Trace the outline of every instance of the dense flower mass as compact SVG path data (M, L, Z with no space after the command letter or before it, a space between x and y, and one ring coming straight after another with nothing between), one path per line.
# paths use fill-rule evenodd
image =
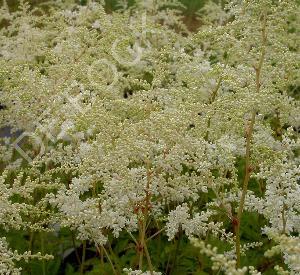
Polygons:
M267 0L207 2L198 13L199 29L192 33L183 19L184 5L174 0L154 1L118 1L118 10L109 13L103 1L87 1L80 4L64 0L44 3L35 9L23 0L16 11L12 12L5 0L0 10L0 123L0 127L9 127L11 134L1 136L0 151L0 249L0 274L42 274L59 274L54 262L62 265L70 253L75 255L74 272L97 274L279 274L300 274L300 161L299 46L299 5L293 0ZM40 259L40 271L35 270L30 263Z

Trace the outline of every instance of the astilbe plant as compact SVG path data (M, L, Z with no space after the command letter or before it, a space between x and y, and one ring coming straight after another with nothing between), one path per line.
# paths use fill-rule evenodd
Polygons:
M0 31L0 54L1 126L10 126L16 135L3 138L1 146L0 217L1 232L9 237L9 231L30 232L30 251L34 234L57 236L65 228L82 243L80 272L84 273L86 245L93 247L100 256L97 274L107 274L109 269L116 274L155 274L176 272L176 255L172 271L152 258L159 253L151 243L165 235L170 242L190 239L200 252L208 257L192 270L179 271L183 274L213 274L214 270L226 274L261 274L265 269L260 265L254 267L243 257L256 250L268 257L274 258L270 274L300 274L300 227L299 144L300 110L292 88L299 87L297 72L299 68L297 33L299 25L299 8L294 1L232 1L224 6L209 2L198 14L203 23L196 33L190 33L182 22L180 14L182 6L174 1L138 1L130 8L125 1L120 1L120 10L111 14L106 12L103 3L90 1L84 7L69 2L47 3L48 8L33 9L25 2L21 2L18 10L12 13L5 2L1 9L2 27ZM41 242L40 255L28 252L13 253L8 247L7 241L4 237L0 242L0 269L3 274L16 274L21 271L14 266L14 260L35 257L42 259L45 275L45 259L50 259ZM111 244L122 236L130 239L134 256L124 264L118 257ZM259 228L252 229L254 237L242 238L251 223L248 219L259 220ZM110 264L107 270L104 261Z

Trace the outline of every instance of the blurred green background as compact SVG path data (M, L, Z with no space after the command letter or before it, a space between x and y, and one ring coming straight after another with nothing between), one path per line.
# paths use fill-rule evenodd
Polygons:
M192 15L198 10L202 7L207 0L180 0L180 2L184 4L186 7L185 15ZM117 5L117 0L106 0L105 3L106 3L106 7L108 10L112 10L116 9ZM6 0L8 4L11 8L15 8L20 0ZM50 0L27 0L30 4L35 5L36 5L40 3L47 2ZM76 0L77 3L84 5L87 1L88 0ZM135 1L133 0L129 0L129 3L133 3Z
M191 31L195 31L199 25L200 23L197 19L196 12L204 6L204 4L209 0L178 0L186 7L182 10L184 18L183 20L188 27ZM117 9L118 8L117 4L117 0L105 0L105 7L108 12L110 12ZM17 9L18 4L20 0L6 0L9 6L9 7L12 11ZM49 0L27 0L32 6L36 6L37 5L45 2L49 2ZM78 4L85 5L87 1L87 0L75 0ZM132 5L134 2L134 0L129 0L129 5ZM0 0L1 5L3 0Z

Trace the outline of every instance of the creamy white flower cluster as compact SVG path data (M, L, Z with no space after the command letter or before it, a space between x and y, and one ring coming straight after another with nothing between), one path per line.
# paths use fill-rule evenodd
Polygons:
M236 268L236 261L227 257L223 254L218 254L217 249L216 247L211 247L211 245L205 245L205 243L196 239L192 238L191 240L194 245L200 249L201 253L205 254L210 257L213 262L213 264L212 269L216 271L222 271L225 273L223 274L232 275L242 275L246 274L257 275L261 275L261 272L259 272L252 266L240 268Z
M24 252L23 254L19 254L18 251L13 251L9 249L8 244L6 238L1 238L0 241L0 273L3 274L12 274L14 275L21 274L22 269L20 268L15 267L15 261L25 260L27 262L31 259L44 259L49 260L54 258L50 255L43 255L43 257L39 251L38 253L32 255L30 251L28 252Z
M150 275L154 274L152 275L160 275L163 273L159 272L152 272L152 274L150 272L151 271L142 272L144 271L138 270L132 270L131 268L129 269L126 268L122 270L128 275Z
M291 271L297 275L299 255L298 246L300 225L299 102L290 87L298 87L297 38L294 31L299 24L294 1L230 1L225 10L213 3L207 4L200 15L204 13L203 24L196 33L190 33L182 22L178 10L168 8L180 5L175 1L138 1L128 12L127 1L122 1L118 12L107 14L102 4L91 1L85 6L59 2L47 14L37 15L24 2L16 13L12 13L5 7L0 10L8 26L0 29L0 56L1 126L8 126L21 135L0 139L0 226L7 231L11 229L41 231L52 231L56 228L65 227L75 232L78 240L91 242L104 247L110 237L117 238L124 232L129 233L136 245L149 261L145 241L150 227L172 240L182 232L189 238L208 238L212 236L228 244L229 249L220 255L212 246L195 241L202 252L212 259L212 269L229 274L261 274L252 267L239 267L238 253L244 255L261 245L260 240L245 241L239 234L243 224L242 214L250 213L264 218L264 225L261 229L262 238L266 235L277 243L270 251L282 252L286 263ZM1 249L7 254L3 267L17 273L13 265L14 257L3 238ZM123 271L129 274L161 274L142 270L142 263L139 269L132 267ZM282 266L277 266L276 271L285 272Z
M291 271L291 274L299 274L300 270L300 241L299 237L290 236L284 235L280 235L271 233L270 235L278 244L273 247L269 250L265 252L266 257L271 257L276 254L283 253L283 257L285 262L289 267Z

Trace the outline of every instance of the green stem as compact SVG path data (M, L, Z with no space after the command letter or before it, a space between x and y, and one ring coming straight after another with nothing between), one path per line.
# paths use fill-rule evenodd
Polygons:
M143 225L139 225L139 244L137 248L138 249L139 257L139 270L142 270L143 264L143 250L142 239ZM143 222L139 221L139 224Z
M114 274L114 275L118 275L118 273L116 271L112 261L107 251L104 246L101 246L101 251L97 245L96 248L101 255L103 254L102 251L103 250L111 266L112 270ZM103 265L103 259L101 256L101 262Z
M146 226L148 218L151 195L149 190L150 188L151 178L152 174L150 170L150 166L151 166L150 162L147 162L147 180L146 199L146 204L145 209L146 209L143 221L143 232L142 245L145 252L146 257L150 273L152 275L154 274L154 271L150 256L148 250L146 242L146 232L147 228Z
M255 122L256 112L257 111L253 110L251 116L251 118L246 130L246 146L245 169L245 175L243 183L243 188L238 210L237 217L237 223L235 226L235 231L236 237L235 235L236 260L236 264L237 268L240 267L241 257L240 231L241 224L241 220L244 207L251 171L252 170L250 160L250 155L251 143L253 135L253 131ZM256 93L260 93L261 83L261 76L262 68L265 56L265 48L267 40L266 29L266 14L263 15L262 30L262 49L258 65L254 67L256 75Z
M149 212L149 208L151 200L150 187L152 172L151 174L150 167L151 165L149 161L146 162L147 166L147 184L145 192L146 192L145 201L145 209L143 213L143 217L139 220L139 244L138 248L139 256L139 269L142 270L143 262L143 256L145 252L145 254L150 272L151 275L155 274L154 273L153 265L152 264L150 255L146 244L147 240L146 235L148 218Z
M84 266L85 262L86 250L86 241L83 241L83 245L82 258L80 268L80 273L81 275L84 274Z
M146 257L148 265L150 272L151 275L155 274L154 273L153 265L152 264L151 259L147 246L145 239L144 237L144 242L143 244Z
M181 230L179 233L178 241L177 239L176 245L174 259L171 266L170 270L170 274L171 274L173 270L176 266L178 251L179 253L179 248L181 237Z
M215 88L212 92L211 99L210 97L209 104L212 104L215 100L218 94L218 92L221 86L223 78L223 76L221 75L218 80L217 84ZM211 124L211 117L209 117L207 124L207 129L205 137L205 140L208 140L209 135L209 131ZM227 64L227 63L226 61L224 69L226 68Z
M241 252L240 251L240 230L242 214L245 202L246 195L247 193L251 170L250 161L250 150L253 131L255 120L255 111L253 111L249 127L247 130L246 147L246 159L245 170L245 174L242 193L239 205L237 217L236 232L236 236L235 240L237 261L237 267L241 266L240 265Z
M108 240L108 245L109 251L111 255L112 256L115 263L117 269L117 273L120 274L121 274L121 271L117 256L115 254L109 241Z
M43 256L45 254L44 239L44 233L42 232L40 232L41 242L41 252ZM42 262L42 274L45 275L46 275L46 270L45 259L43 259Z
M146 239L146 243L147 242L158 235L167 228L165 227L164 227L152 235L148 238Z
M74 232L71 233L72 239L72 241L73 247L75 251L76 258L79 265L81 265L81 261L76 247L75 239Z
M285 213L286 207L287 207L285 203L283 203L283 206L281 214L282 214L282 221L283 223L282 234L286 234L286 225L287 221Z
M30 231L29 246L29 251L33 252L32 251L33 249L34 237L34 232L32 231Z
M100 248L100 252L101 264L102 268L104 265L104 257L103 252L104 250L102 246Z

